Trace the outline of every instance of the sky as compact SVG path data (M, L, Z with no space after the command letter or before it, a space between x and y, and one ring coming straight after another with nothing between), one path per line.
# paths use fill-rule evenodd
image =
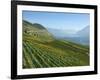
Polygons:
M73 31L78 31L82 29L88 25L90 24L90 15L85 13L71 13L57 12L45 12L41 11L43 12L29 11L23 11L22 14L22 19L25 20L26 20L32 23L38 23L44 26L44 27L49 29L50 28L55 29L59 29Z

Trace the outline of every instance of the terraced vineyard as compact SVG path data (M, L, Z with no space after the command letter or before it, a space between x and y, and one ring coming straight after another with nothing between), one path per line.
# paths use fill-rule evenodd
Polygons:
M89 57L87 53L88 53L88 49L82 46L80 48L80 46L75 44L73 45L72 43L68 42L66 43L62 41L52 41L54 42L45 43L45 44L43 43L39 44L41 43L24 42L23 45L24 49L23 47L23 68L36 68L51 67L59 67L74 66L80 66L89 65Z
M59 40L55 39L48 33L49 36L47 36L43 37L43 40L42 37L35 37L37 36L31 35L29 34L24 32L23 35L23 68L41 68L56 67L60 67L75 66L84 66L89 65L89 50L88 46L85 46L78 44L63 40ZM37 35L39 36L43 35L41 34ZM47 40L48 39L50 40Z

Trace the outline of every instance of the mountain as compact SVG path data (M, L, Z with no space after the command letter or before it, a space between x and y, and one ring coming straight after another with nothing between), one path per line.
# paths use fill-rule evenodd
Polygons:
M32 37L32 39L39 41L49 41L53 40L53 35L50 33L48 31L43 25L36 23L33 24L27 21L23 20L23 35L25 35ZM27 36L23 36L25 37Z
M77 32L72 36L67 36L63 38L63 39L71 41L77 43L87 45L89 45L89 40L90 42L89 38L90 32L89 34L90 30L89 32L90 28L90 26L86 26L86 27Z
M86 27L76 33L77 37L78 36L80 40L79 42L85 44L89 45L90 37L89 39L90 35L90 26L86 26Z
M54 29L48 28L48 31L54 35L56 39L62 39L70 41L81 44L88 45L89 45L89 38L90 34L89 31L90 33L89 29L90 31L90 26L89 25L84 28L76 32L71 30L63 30L59 29L61 30L57 29Z
M90 35L89 31L90 33L89 29L90 31L90 26L86 26L86 27L76 33L77 36L81 37L85 37L85 38L90 36Z

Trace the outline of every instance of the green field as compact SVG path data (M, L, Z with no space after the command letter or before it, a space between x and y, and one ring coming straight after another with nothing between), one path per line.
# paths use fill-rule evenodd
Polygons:
M23 68L41 68L56 67L60 67L77 66L85 66L89 65L89 47L87 46L82 45L71 42L70 41L55 39L51 33L50 33L42 26L38 24L34 24L36 25L30 23L26 21L23 21Z

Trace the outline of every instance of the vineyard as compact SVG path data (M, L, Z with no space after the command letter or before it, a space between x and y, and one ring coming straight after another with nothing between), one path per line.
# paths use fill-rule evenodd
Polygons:
M74 44L74 45L69 42L66 43L62 41L52 41L54 42L44 43L39 43L33 42L35 43L29 42L23 42L23 68L41 68L45 67L43 68L48 67L59 67L74 66L80 66L89 65L89 57L87 53L88 51L88 49L82 46L81 47L78 45Z
M47 37L45 34L45 37L42 37L42 34L37 35L41 37L37 37L33 35L29 35L28 33L23 32L23 68L41 68L56 67L60 67L75 66L84 66L89 65L89 48L88 46L84 46L79 44L73 43L69 41L63 40L54 39L49 33L48 33ZM28 26L28 30L29 28L29 24L27 24ZM47 34L46 30L45 31ZM32 28L31 29L32 31ZM37 30L38 32L38 29ZM50 40L47 40L48 39Z

